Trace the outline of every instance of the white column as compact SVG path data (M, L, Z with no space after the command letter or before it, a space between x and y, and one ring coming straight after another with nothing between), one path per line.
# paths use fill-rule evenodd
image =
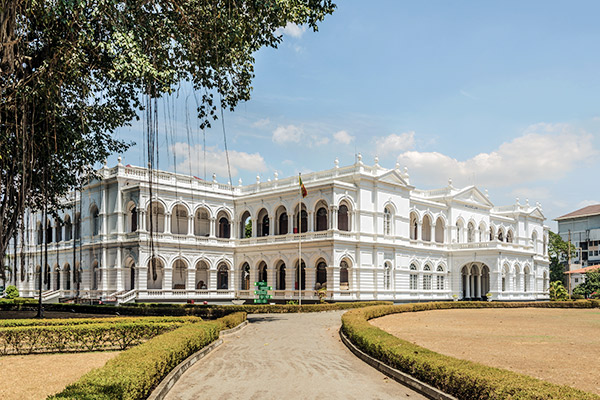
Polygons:
M121 187L120 183L117 183L117 189L115 205L115 211L117 214L117 233L119 234L125 232L123 220L122 200L122 196Z
M273 216L269 216L269 236L273 236L275 231L275 219Z
M116 290L121 292L124 288L124 287L122 279L122 255L121 248L117 248L116 259L116 266L115 264L116 272Z
M471 286L471 275L468 273L467 272L465 281L466 285L466 298L470 298L471 296L471 290L470 292Z
M416 236L416 240L422 240L422 224L419 222L417 222L417 229Z
M477 297L480 298L482 297L481 288L481 283L482 281L481 276L481 272L478 276L477 274Z
M309 211L307 212L308 216L308 222L307 231L309 232L313 232L314 230L314 218L315 214L313 211Z
M251 219L252 223L252 233L251 237L257 237L258 228L257 223L258 225L258 220L256 219Z
M193 215L188 215L188 236L192 236L194 234L193 223Z
M172 217L171 213L165 213L165 220L164 233L172 233L171 228L171 217Z
M210 219L210 237L214 238L215 236L216 238L216 218L212 217Z

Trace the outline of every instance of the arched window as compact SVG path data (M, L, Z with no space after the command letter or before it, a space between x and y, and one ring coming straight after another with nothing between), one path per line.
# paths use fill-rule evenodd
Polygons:
M261 209L257 215L257 221L258 227L257 225L256 233L257 237L268 236L269 234L269 218L267 210L263 208L264 209Z
M66 264L63 269L64 270L65 290L71 290L71 276L70 265L68 264Z
M423 217L422 226L422 240L425 241L430 242L431 240L431 220L428 214Z
M216 287L220 290L226 290L229 288L228 273L228 269L226 264L225 263L221 263L218 268L217 273L217 283L218 287Z
M194 235L200 237L206 237L210 236L210 219L208 210L204 208L200 208L195 212L194 225Z
M322 207L317 210L316 217L316 231L323 231L328 229L327 222L327 211L325 207Z
M130 210L130 232L136 232L138 228L138 218L137 207L134 205Z
M435 232L435 241L438 243L444 243L444 222L442 218L438 217L436 221Z
M479 227L479 242L484 242L485 240L486 230L487 230L485 225L482 222Z
M246 210L242 215L240 219L240 238L248 238L252 237L252 221L250 213Z
M341 261L340 266L340 290L349 290L349 282L348 265L346 261Z
M298 290L300 287L300 290L305 290L306 286L306 281L305 264L303 260L302 259L300 271L301 269L301 275L298 267L298 263L296 263L295 272L295 290Z
M506 242L508 243L512 243L513 241L513 234L512 230L509 230L506 237Z
M298 233L299 232L303 233L307 232L307 226L308 218L305 206L306 205L302 204L302 209L299 215L299 206L296 206L293 223L294 225L294 233ZM300 229L298 229L298 224L300 221Z
M72 240L72 225L70 216L68 215L69 214L65 215L65 220L64 224L65 228L65 241L69 241Z
M188 213L186 207L180 204L174 207L172 212L171 221L171 233L177 235L188 235Z
M56 220L55 233L55 241L57 242L61 242L62 240L62 232L63 224L60 218L57 218Z
M36 243L39 245L43 244L44 239L43 230L41 222L38 221L36 225L37 231L37 239Z
M164 266L161 260L157 258L154 258L150 260L148 267L148 271L147 288L150 289L163 289Z
M172 284L172 289L186 289L187 273L187 264L182 260L176 260L173 267Z
M268 282L267 265L264 261L260 263L258 269L258 281L264 282Z
M418 278L417 269L416 265L412 264L410 266L409 285L409 289L413 291L418 290Z
M418 219L416 214L414 213L410 213L410 223L409 221L410 227L409 225L410 233L410 239L412 240L416 240L417 238L418 224Z
M57 265L54 270L55 274L55 290L60 290L61 288L61 278L60 269Z
M423 269L424 273L423 278L423 290L431 290L432 288L432 279L431 268L429 265L425 265Z
M510 278L509 272L509 268L506 264L503 268L502 273L502 291L505 292L509 290L509 286L508 288L509 282L509 276Z
M387 235L391 235L392 233L392 213L389 207L385 207L384 212L384 234Z
M504 234L502 230L499 230L498 233L498 241L502 242L504 239Z
M230 237L230 222L227 213L223 211L222 211L217 215L218 227L218 233L217 237L220 238L224 238L229 239Z
M384 289L386 290L390 290L391 288L391 274L392 270L390 262L385 262L384 265Z
M208 283L208 273L209 265L204 261L199 261L196 265L196 286L195 284L196 289L201 289L206 290Z
M537 246L537 232L534 231L532 234L532 242L533 252L537 254L538 251Z
M47 219L46 226L46 232L45 230L46 236L46 243L52 243L53 241L53 231L50 219Z
M529 287L530 275L529 266L525 266L524 271L524 282L523 280L524 287L524 291L525 293L529 291L530 290Z
M445 276L443 275L444 271L444 268L440 265L438 265L436 271L438 274L436 277L436 289L442 291L440 290L445 290Z
M489 241L493 241L495 236L494 229L493 227L490 227L489 234Z
M474 242L474 237L475 237L474 233L475 229L474 224L471 222L469 222L467 228L467 239L468 243L470 243Z
M521 285L520 278L520 269L518 265L514 267L516 268L515 269L513 277L513 285L514 291L520 291L520 283Z
M348 208L345 204L341 204L338 210L338 230L343 231L350 231Z
M154 233L163 233L165 230L165 210L163 206L160 202L155 201L151 203L149 212L147 214L147 224L148 230Z
M315 289L319 289L323 287L326 287L327 283L327 274L326 263L322 261L317 264L316 273L316 282Z
M462 220L458 220L456 223L456 243L460 243L462 242L463 228L463 224Z
M241 290L249 290L250 288L250 267L248 263L244 263L241 270Z
M76 213L75 214L75 239L78 240L81 238L81 216L79 212L78 212Z
M279 233L280 235L284 235L288 233L288 226L289 222L288 220L288 216L284 208L282 212L279 215Z
M277 269L277 290L285 290L286 288L286 267L285 263L281 262Z
M546 256L547 254L547 236L544 235L543 240L543 255Z
M548 291L548 286L549 288L548 281L548 276L547 271L544 271L543 274L543 291L546 292Z
M95 236L99 235L100 231L100 226L99 213L98 208L94 205L93 205L90 212L91 218L91 232L93 236Z

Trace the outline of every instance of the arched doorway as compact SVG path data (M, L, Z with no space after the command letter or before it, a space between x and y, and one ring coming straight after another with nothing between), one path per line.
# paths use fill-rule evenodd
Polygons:
M303 260L301 262L301 266L300 271L298 267L298 262L296 262L295 269L295 290L298 290L300 286L300 290L305 290L306 286L306 281L305 264ZM301 274L300 272L301 269Z
M242 265L241 272L241 290L249 290L250 288L250 267L248 263L247 262Z
M326 267L327 267L326 263L324 261L320 261L317 265L316 270L316 280L315 289L317 290L327 286L327 271Z
M490 284L489 267L482 263L476 262L478 263L473 262L466 265L461 269L461 291L463 299L474 300L481 300L485 299L486 295L490 290Z
M349 268L348 264L344 259L340 264L340 290L349 290Z
M208 265L205 261L201 260L196 265L196 274L195 278L196 280L195 285L196 289L206 290L208 285L208 269L209 269Z
M266 262L263 261L259 264L258 269L258 281L263 282L268 282L267 266Z
M285 290L286 288L286 266L284 262L283 261L278 265L277 272L277 282L276 286L277 290Z
M172 289L182 290L186 288L187 274L187 263L183 260L180 259L175 261L172 270Z
M157 258L152 258L148 265L148 280L147 289L162 289L164 272L164 266L162 261Z
M229 277L227 265L225 263L221 263L218 268L217 271L217 279L218 289L221 290L227 290L229 287L229 282L228 277Z

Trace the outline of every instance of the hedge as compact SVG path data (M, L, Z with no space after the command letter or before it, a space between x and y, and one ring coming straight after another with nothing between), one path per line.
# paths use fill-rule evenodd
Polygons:
M176 366L192 354L216 340L223 325L230 323L235 319L244 320L245 314L229 315L227 321L219 321L203 322L196 324L187 324L175 330L156 337L145 343L125 351L109 361L102 367L91 371L56 395L48 397L50 399L85 399L104 400L115 399L132 400L145 399L167 374Z
M390 314L406 312L456 308L513 308L532 307L555 308L587 308L598 307L598 302L509 303L489 302L446 302L444 303L426 303L391 306L377 306L349 311L342 316L342 330L352 342L364 352L381 361L441 390L446 393L462 399L569 399L577 400L600 399L600 396L565 386L547 382L525 375L443 355L396 337L370 324L367 320Z
M286 313L332 311L386 304L393 304L387 301L371 302L326 303L314 304L292 305L214 305L186 304L142 303L116 306L108 305L90 305L61 303L53 304L44 304L44 310L49 311L55 311L110 315L153 316L196 316L208 319L216 319L235 312L258 313ZM35 303L14 304L6 303L0 305L0 310L17 310L34 309Z
M195 316L184 316L180 317L164 316L158 317L115 317L93 318L75 318L53 319L12 319L0 320L0 329L6 327L29 326L46 326L69 325L97 324L100 323L152 323L173 322L177 322L181 323L186 322L199 322L203 320Z
M122 323L100 323L76 325L34 326L8 327L0 329L0 355L57 352L81 352L116 349L122 350L141 343L161 334L175 329L181 326L181 322L126 322Z

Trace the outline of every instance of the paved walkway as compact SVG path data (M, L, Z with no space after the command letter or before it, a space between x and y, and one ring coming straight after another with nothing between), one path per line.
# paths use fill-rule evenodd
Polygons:
M338 331L341 324L341 312L298 314L268 314L248 315L249 325L237 334L225 337L223 345L189 369L173 387L166 398L170 400L181 399L209 399L213 400L254 399L327 399L424 399L425 397L395 382L358 359L341 343Z

